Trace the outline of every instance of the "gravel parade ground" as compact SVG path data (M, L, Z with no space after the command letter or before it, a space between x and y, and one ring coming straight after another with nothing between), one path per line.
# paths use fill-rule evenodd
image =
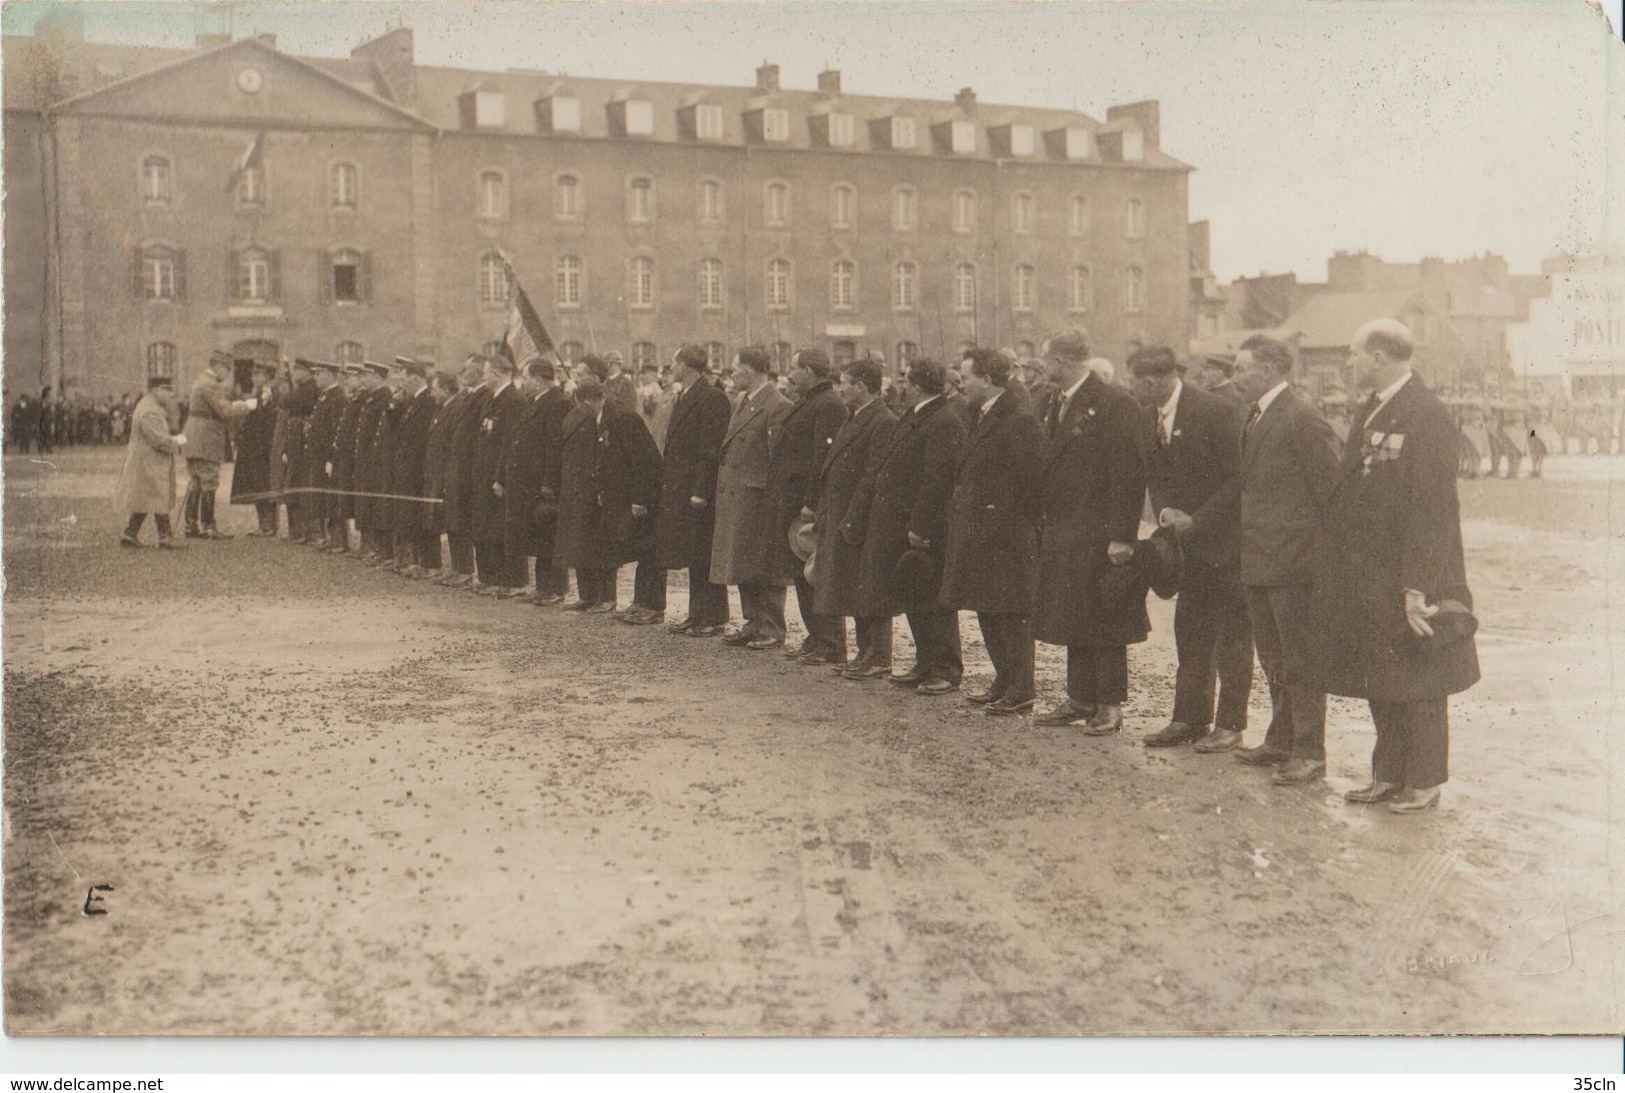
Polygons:
M108 500L123 452L103 449L4 458L4 936L6 1029L16 1035L1067 1035L1101 1033L1619 1033L1625 1029L1625 751L1624 459L1551 458L1545 480L1462 482L1463 524L1484 681L1452 702L1452 776L1439 811L1409 818L1343 804L1340 792L1364 782L1374 736L1364 704L1334 698L1328 718L1329 780L1284 789L1229 756L1141 748L1139 738L1167 723L1174 666L1170 604L1152 600L1153 638L1132 650L1127 732L1103 739L983 715L957 695L928 699L737 648L410 581L280 541L245 538L253 510L220 506L232 542L194 542L182 553L121 549ZM1060 697L1061 650L1039 646L1040 709ZM962 616L970 685L990 674L973 615ZM1259 674L1247 743L1262 734L1269 703ZM681 617L686 595L675 573L668 619ZM898 666L911 662L906 625L898 620Z

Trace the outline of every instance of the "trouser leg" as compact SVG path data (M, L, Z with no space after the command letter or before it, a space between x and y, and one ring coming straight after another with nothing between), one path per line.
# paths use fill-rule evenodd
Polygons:
M1413 702L1385 702L1373 701L1369 703L1377 731L1377 743L1373 753L1373 776L1375 780L1389 782L1414 789L1427 789L1444 783L1448 777L1448 699L1442 696Z
M1291 736L1290 754L1294 758L1325 762L1324 740L1326 699L1324 694L1310 684L1308 670L1310 587L1306 585L1293 585L1267 589L1267 602L1279 643L1277 670L1281 688L1287 693Z
M786 585L764 584L755 585L753 599L757 612L755 622L757 635L783 640L786 632L785 613L786 597Z
M814 609L814 589L804 576L797 576L795 580L798 609L812 644L811 651L845 660L846 638L844 623L840 616L833 617L817 613Z
M141 530L145 522L147 514L143 512L131 513L125 529L124 534L133 538L138 537Z
M1218 632L1215 644L1218 682L1218 698L1215 728L1240 732L1246 730L1249 704L1254 671L1254 652L1250 618L1245 598L1238 587L1230 590L1225 602L1218 612Z
M665 569L654 564L653 559L644 559L637 562L634 578L634 604L663 614L666 608L667 582L667 574Z
M957 684L963 679L963 664L957 611L936 609L906 612L907 619L917 647L915 671L927 678L940 679Z
M727 622L728 610L727 587L711 583L708 578L709 565L687 568L690 600L688 615L698 625L723 625Z
M859 659L862 663L885 667L891 667L893 655L893 617L886 615L876 616L858 616L856 620L856 638L859 648Z
M186 493L183 502L183 518L186 533L194 535L200 531L200 519L201 485L196 475L189 477Z
M155 525L160 540L168 539L172 537L172 531L170 519L168 513L155 513L154 518Z
M1252 633L1258 660L1264 672L1271 699L1272 711L1263 746L1279 753L1291 754L1293 739L1291 693L1284 685L1282 663L1281 638L1270 599L1270 588L1249 586L1245 591Z
M1010 702L1025 702L1035 696L1034 667L1034 649L1030 617L1022 614L1006 613L978 613L978 622L995 671L994 691Z
M1216 649L1219 626L1217 597L1208 589L1193 587L1179 591L1174 618L1174 628L1177 662L1174 704L1171 720L1188 726L1204 728L1212 723L1215 693Z
M474 559L472 542L467 536L460 533L451 532L447 534L451 564L454 572L462 576L474 573Z

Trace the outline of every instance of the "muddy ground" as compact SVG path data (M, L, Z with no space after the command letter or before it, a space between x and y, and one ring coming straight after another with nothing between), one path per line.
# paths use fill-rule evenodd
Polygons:
M1229 757L1143 749L1137 740L1166 722L1173 666L1170 605L1155 602L1153 640L1133 650L1129 732L1106 740L981 715L956 696L929 700L714 643L414 583L285 543L242 538L171 554L119 550L108 503L118 452L5 458L5 1013L12 1034L1004 1034L1299 1032L1619 1032L1625 1028L1621 693L1623 492L1606 462L1551 459L1546 481L1463 483L1469 572L1478 600L1485 681L1452 703L1452 777L1439 812L1409 819L1343 805L1339 792L1363 781L1373 737L1362 705L1334 699L1329 728L1332 776L1324 786L1280 790ZM1039 647L1044 705L1060 696L1059 651ZM972 615L963 618L972 679L988 671ZM1249 743L1267 719L1260 680ZM246 531L250 513L231 508L227 526Z

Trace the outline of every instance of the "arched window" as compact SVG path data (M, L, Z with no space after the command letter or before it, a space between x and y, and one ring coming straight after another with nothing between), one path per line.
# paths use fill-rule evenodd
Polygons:
M1127 203L1126 218L1126 236L1134 240L1145 237L1146 227L1144 204L1138 199L1129 199Z
M476 216L481 219L500 219L506 216L507 210L506 177L502 172L493 170L479 172L476 199Z
M1069 294L1069 307L1071 311L1082 312L1089 311L1092 303L1092 285L1089 268L1084 266L1074 266L1070 271Z
M165 245L152 245L142 249L139 270L139 280L141 287L141 298L148 300L174 300L178 298L177 251Z
M848 229L852 227L855 205L855 188L849 184L841 183L834 186L831 191L830 223L832 229Z
M767 184L765 191L764 221L769 226L784 226L788 224L790 213L790 188L787 182L775 181Z
M654 215L653 204L653 181L646 177L638 177L630 180L628 187L627 213L629 222L646 223L652 220Z
M919 345L911 341L901 341L896 344L895 351L896 364L900 372L906 369L913 361L919 357Z
M974 190L963 189L954 191L952 224L954 232L969 233L974 231L976 226L976 196Z
M1083 236L1089 233L1091 221L1090 203L1084 195L1075 195L1071 198L1069 223L1071 234L1075 236Z
M646 256L640 256L632 259L630 266L629 306L637 308L648 308L653 306L653 296L654 259Z
M146 375L148 379L161 378L173 381L176 377L178 366L178 355L175 345L167 342L156 342L148 345L146 352Z
M720 220L723 214L723 190L721 182L713 179L705 179L700 182L698 217L702 222L715 222Z
M1144 273L1140 267L1130 267L1126 272L1124 305L1126 311L1137 312L1143 310L1145 303Z
M351 163L336 163L331 167L330 178L331 202L334 207L352 209L356 208L358 200L357 168Z
M576 255L561 255L556 262L556 283L555 304L560 307L580 307L581 301L582 260Z
M1019 265L1015 267L1012 285L1012 308L1018 311L1029 311L1034 309L1036 289L1034 268L1029 265Z
M1017 234L1028 234L1033 230L1035 215L1035 199L1031 193L1018 193L1013 196L1012 203L1012 231Z
M834 262L831 267L830 284L830 305L832 309L849 310L854 306L855 292L856 266L851 260L842 259Z
M916 307L918 270L913 262L901 261L894 266L893 293L893 308L899 310L911 310Z
M954 310L960 312L969 312L974 310L977 302L977 282L975 266L969 263L959 263L954 268Z
M766 288L765 296L767 307L772 310L787 310L789 306L791 265L787 259L771 259L767 265Z
M364 361L364 350L361 343L353 341L342 341L335 346L335 359L342 364L355 364Z
M561 220L578 220L581 215L581 191L579 179L573 174L559 175L556 182L555 207L556 217Z
M720 309L723 305L723 269L722 260L715 258L706 258L701 261L699 269L699 305L705 309Z
M172 200L171 185L171 165L168 157L153 155L145 158L142 165L142 193L146 202L156 204L167 204Z
M262 248L249 248L239 252L238 265L238 296L241 301L249 303L265 303L273 298L271 254Z
M917 219L917 193L913 187L904 186L894 189L893 208L893 226L895 230L907 231L915 229Z
M480 256L478 268L478 287L480 303L486 305L499 305L506 304L508 295L508 280L507 267L500 254L489 252Z

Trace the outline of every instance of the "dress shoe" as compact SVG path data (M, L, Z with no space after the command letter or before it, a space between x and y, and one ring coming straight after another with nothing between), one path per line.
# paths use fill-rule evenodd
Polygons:
M223 541L235 538L235 534L222 532L216 527L211 526L204 529L200 537L210 540Z
M891 678L891 665L862 664L852 666L844 670L841 674L844 679L856 681L866 681L883 678Z
M160 537L157 543L157 548L161 550L182 550L186 549L184 544L176 540L174 536L172 535L165 537Z
M1051 710L1036 718L1034 724L1038 726L1067 726L1084 723L1094 715L1094 709L1078 705L1067 699Z
M754 651L763 651L782 647L783 639L775 636L767 635L761 635L753 638L746 642L745 647Z
M502 590L499 586L482 583L477 583L469 590L478 595L493 598L499 596Z
M744 647L755 638L749 630L742 628L731 633L725 634L722 639L724 644L734 647Z
M663 615L650 608L639 605L633 605L624 612L618 621L630 625L653 625L663 621Z
M1326 764L1322 761L1293 758L1289 758L1278 766L1271 778L1272 784L1279 786L1299 785L1318 781L1323 778L1326 772Z
M1144 746L1153 748L1170 747L1203 739L1209 733L1206 726L1193 725L1175 721L1162 729L1143 738L1142 742Z
M1290 757L1288 753L1262 744L1253 747L1241 748L1235 751L1235 757L1238 761L1251 766L1269 766L1278 764L1285 761Z
M990 716L1015 716L1028 713L1033 709L1036 700L1032 698L1013 700L1005 696L985 706L985 713Z
M1407 789L1388 804L1388 811L1398 814L1414 814L1434 809L1438 806L1441 796L1441 787L1436 786L1426 789Z
M122 547L139 549L144 546L136 537L127 533L120 534L119 542Z
M552 607L560 605L564 602L564 594L554 593L548 594L537 594L532 597L530 602L536 606L541 607Z
M378 566L380 572L388 572L392 573L399 572L401 568L396 560L389 560L382 563Z
M698 624L685 631L683 635L693 638L705 638L718 636L723 634L725 628L723 624Z
M562 605L562 610L573 612L583 612L594 606L592 602L576 599Z
M611 612L611 616L615 621L620 621L630 609L632 605L625 607L615 607Z
M1123 729L1123 715L1120 707L1113 705L1101 705L1093 717L1089 718L1082 727L1082 734L1090 736L1104 736L1119 732Z
M1235 750L1239 746L1242 738L1240 731L1219 729L1213 731L1194 743L1193 751L1203 754L1209 754Z
M496 598L504 600L519 598L524 595L524 589L521 587L503 587L498 589L495 594Z
M1345 792L1343 796L1345 801L1351 804L1363 805L1381 803L1395 797L1402 792L1402 787L1394 783L1373 780L1366 786Z
M697 625L696 620L692 617L687 617L680 621L668 625L667 629L670 633L677 634L682 634L687 632Z
M999 701L1004 696L1004 689L990 687L984 690L970 693L965 696L967 702L978 705L988 705Z
M796 663L807 666L824 666L832 663L831 654L821 650L815 649L808 652L801 654L794 658Z
M888 682L899 687L911 688L916 687L925 682L926 677L916 669L912 669L902 675L889 675Z
M916 687L915 692L920 695L935 696L951 693L959 689L960 684L947 680L934 678L925 680Z
M470 575L454 573L441 578L436 582L442 586L452 588L462 587L468 583L471 579Z
M612 615L616 609L614 602L606 601L594 604L585 608L583 613L591 615Z
M798 645L786 646L784 652L786 659L794 660L818 650L818 644L809 636L803 639Z
M199 539L204 538L203 532L197 528L190 527L185 529L184 533L184 537L188 539Z

